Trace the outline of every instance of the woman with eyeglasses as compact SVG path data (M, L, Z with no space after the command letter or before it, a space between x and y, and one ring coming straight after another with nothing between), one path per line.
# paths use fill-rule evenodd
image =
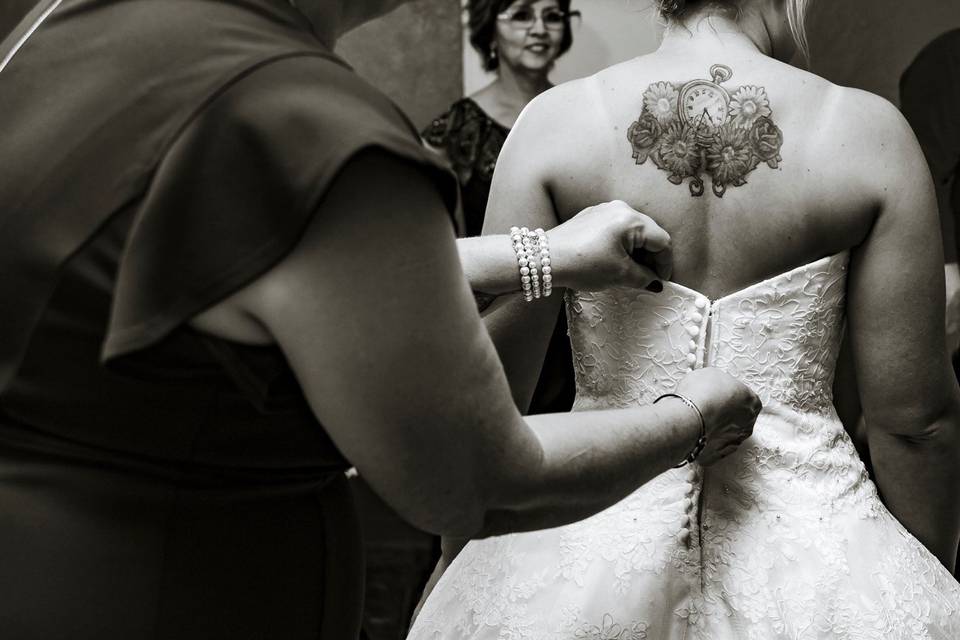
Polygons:
M431 146L443 151L457 173L461 184L465 222L464 234L468 237L480 235L491 181L496 161L507 135L523 109L532 99L552 86L548 76L558 58L569 50L573 42L571 20L579 14L570 11L570 0L471 0L468 6L470 42L480 55L484 70L496 73L496 79L483 89L454 103L448 111L434 120L422 135Z

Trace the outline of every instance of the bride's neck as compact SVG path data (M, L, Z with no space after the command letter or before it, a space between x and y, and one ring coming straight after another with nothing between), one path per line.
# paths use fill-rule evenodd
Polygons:
M687 17L684 21L672 23L665 30L659 51L667 53L680 52L688 55L692 53L701 52L707 54L719 51L727 52L742 51L746 53L758 53L768 56L772 55L772 38L762 17L754 13L745 13L737 19L721 13L702 11Z

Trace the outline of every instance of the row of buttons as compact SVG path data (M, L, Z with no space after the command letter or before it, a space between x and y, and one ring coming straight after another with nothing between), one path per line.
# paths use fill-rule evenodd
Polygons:
M687 481L683 483L684 493L685 496L681 503L682 509L687 514L683 516L680 521L681 527L678 533L678 539L683 544L688 546L691 542L691 523L696 516L697 502L695 498L698 479L698 466L692 464L687 471Z

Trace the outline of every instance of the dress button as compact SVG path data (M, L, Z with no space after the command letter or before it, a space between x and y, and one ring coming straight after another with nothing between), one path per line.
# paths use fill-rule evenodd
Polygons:
M688 544L691 537L691 533L689 529L685 528L679 530L678 537L679 541L683 544Z
M684 511L689 511L692 507L693 503L692 502L689 498L684 498L681 503L681 506Z
M700 332L700 328L697 326L690 326L686 329L691 336L696 337L698 336Z
M697 359L695 354L692 353L687 355L686 359L689 366L693 367L696 363Z
M694 322L699 323L703 321L703 315L699 313L693 313L691 316L691 320Z
M689 349L692 351L696 351L698 347L696 341L691 340L689 343Z
M683 516L680 521L680 526L685 529L690 527L691 521L690 517L688 516Z
M686 490L686 495L689 497L693 495L695 491L695 485L691 482L687 483Z
M695 307L701 310L705 309L707 305L706 299L702 298L699 298L695 300Z

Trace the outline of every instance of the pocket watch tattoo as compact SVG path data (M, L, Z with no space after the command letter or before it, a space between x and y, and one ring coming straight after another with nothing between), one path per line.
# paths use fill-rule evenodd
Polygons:
M697 79L682 83L658 82L651 84L644 93L644 102L640 117L629 127L628 138L637 164L644 164L649 157L656 167L669 173L669 182L680 186L688 177L691 196L702 196L704 192L704 174L709 174L713 193L722 198L728 187L746 185L746 176L763 163L774 169L779 167L783 135L773 120L769 99L763 87L748 85L729 90L721 85L733 76L732 69L717 63L710 68L711 80Z

